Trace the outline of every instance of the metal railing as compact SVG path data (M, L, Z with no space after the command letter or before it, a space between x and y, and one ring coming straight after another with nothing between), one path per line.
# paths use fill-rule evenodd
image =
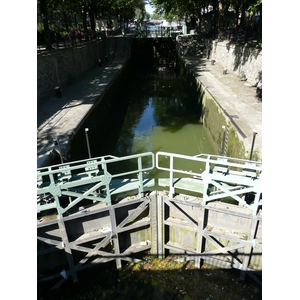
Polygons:
M111 205L112 200L111 196L122 193L134 190L138 190L140 197L144 192L145 187L154 185L154 181L148 178L144 179L143 174L151 170L155 167L154 160L154 154L151 152L121 157L111 156L111 155L46 167L37 169L37 209L38 213L50 209L56 209L59 215L62 215L83 200L87 200L95 202L105 202ZM124 180L123 178L129 178L133 178Z
M173 197L177 190L183 189L196 194L199 193L203 195L203 203L205 204L211 201L220 200L224 198L231 198L240 204L252 210L253 214L256 214L258 206L262 204L261 195L262 163L260 162L207 154L192 156L170 153L161 151L156 153L156 164L154 160L154 154L150 152L122 157L118 157L110 155L52 166L37 169L37 213L47 210L56 209L60 216L84 200L112 204L112 196L135 191L142 196L146 188L154 186L154 179L144 177L145 173L149 173L155 166L159 170L166 171L169 175L167 179L159 178L158 182L160 186L169 186L169 197ZM186 167L185 171L182 166Z
M122 34L122 29L117 29L119 30L106 30L98 31L94 33L90 33L86 34L82 33L80 37L76 35L73 39L68 36L68 35L61 36L55 37L57 38L51 40L51 45L52 51L55 50L67 49L81 46L91 42L93 42L97 40L101 40L106 37L111 37ZM49 50L46 50L46 44L44 43L40 43L38 40L37 47L37 54L42 53ZM131 31L127 31L128 34Z
M164 152L156 152L156 167L157 169L169 172L169 196L173 197L177 189L183 189L203 194L203 200L204 204L211 201L218 200L229 197L248 208L252 210L253 214L256 214L258 206L262 204L261 195L262 163L254 161L214 155L205 154L201 154L194 156L190 156ZM185 162L188 166L191 161L197 170L204 170L200 172L193 170L184 170L176 167L175 162L179 165L180 160ZM173 174L188 176L188 178L175 178ZM246 194L249 199L247 203L245 198ZM249 198L248 195L253 195ZM180 166L183 165L181 161ZM242 197L238 196L242 194Z

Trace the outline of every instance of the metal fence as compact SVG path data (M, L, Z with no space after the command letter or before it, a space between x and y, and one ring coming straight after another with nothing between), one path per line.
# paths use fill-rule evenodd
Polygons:
M256 215L258 206L262 204L261 198L262 192L261 178L262 180L262 163L253 161L221 156L202 154L191 156L177 154L164 152L156 152L156 168L165 171L169 173L168 179L159 179L159 186L169 186L169 194L172 198L177 189L181 189L202 194L204 203L229 197L236 201L240 204L252 210L254 216ZM179 169L175 166L182 159L189 168L185 170ZM176 179L174 175L178 176ZM184 176L186 178L179 178Z
M37 169L37 212L39 213L46 210L53 209L61 216L77 205L83 200L91 202L104 202L111 205L113 195L120 194L129 191L136 191L142 197L145 188L154 185L154 179L144 179L143 174L153 169L155 165L154 162L154 154L150 152L139 154L119 158L111 155L46 167Z
M100 40L106 37L110 37L123 34L125 33L120 29L116 30L112 30L98 31L97 32L93 34L93 33L86 34L82 33L80 37L77 34L73 39L68 35L62 36L58 35L55 37L51 39L51 50L67 49L68 48L77 47L96 40ZM38 54L49 50L46 49L46 44L37 42L37 50ZM134 34L134 31L130 30L127 30L126 33L129 34Z

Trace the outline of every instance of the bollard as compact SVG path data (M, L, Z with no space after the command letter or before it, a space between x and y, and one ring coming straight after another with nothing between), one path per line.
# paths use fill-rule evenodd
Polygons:
M261 86L257 86L256 93L256 98L262 99L262 84Z
M252 160L252 156L254 147L255 139L257 132L257 131L253 129L253 137L251 149L250 156L249 160Z
M63 157L60 143L58 135L57 138L53 139L54 145L58 145L59 152L61 161L62 164L63 162Z
M106 56L105 55L105 60L108 61L108 57Z
M61 98L61 93L60 88L61 87L57 86L55 88L57 98Z
M99 68L100 67L102 66L102 62L100 58L98 61Z

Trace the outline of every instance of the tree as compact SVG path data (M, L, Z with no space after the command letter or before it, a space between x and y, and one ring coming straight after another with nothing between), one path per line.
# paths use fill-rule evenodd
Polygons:
M51 50L52 48L51 44L51 40L49 26L48 7L49 3L50 5L51 0L39 0L38 2L38 6L40 10L40 13L44 27L44 31L46 44L46 50Z
M253 3L249 6L248 10L250 14L251 17L257 13L258 13L259 11L260 15L258 23L257 40L260 41L262 37L262 0L255 0L257 1Z

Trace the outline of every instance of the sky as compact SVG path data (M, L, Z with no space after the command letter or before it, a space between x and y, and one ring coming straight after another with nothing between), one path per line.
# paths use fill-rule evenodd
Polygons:
M152 7L148 4L146 4L145 7L147 12L151 15L152 15L154 11L154 7Z

